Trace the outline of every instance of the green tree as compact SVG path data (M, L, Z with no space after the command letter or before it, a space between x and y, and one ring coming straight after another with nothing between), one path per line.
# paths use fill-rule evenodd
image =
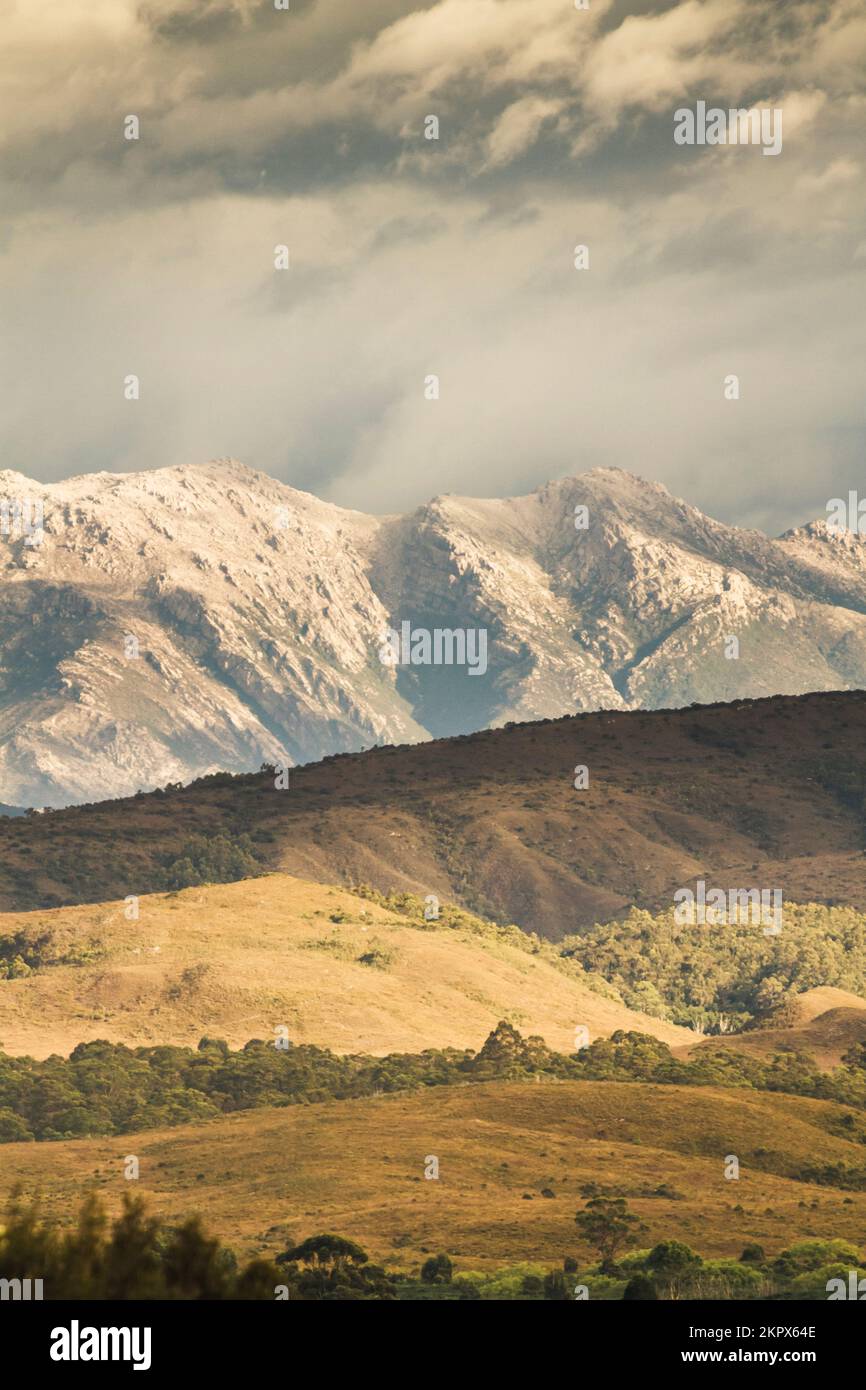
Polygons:
M310 1237L300 1244L279 1255L276 1261L277 1265L291 1262L330 1268L343 1263L358 1265L366 1264L369 1258L364 1250L349 1239L330 1233L326 1233Z
M543 1295L545 1300L552 1301L569 1301L572 1295L570 1287L562 1270L553 1270L544 1276L543 1285Z
M239 1274L234 1253L203 1231L197 1219L191 1219L177 1230L166 1229L158 1219L149 1217L142 1199L126 1194L122 1212L109 1229L104 1210L95 1195L86 1197L75 1223L63 1232L45 1222L35 1201L26 1206L13 1194L0 1223L0 1278L38 1278L44 1281L45 1297L64 1300L272 1298L281 1273L266 1261L254 1261Z
M647 1271L656 1281L671 1290L680 1288L683 1284L687 1284L691 1275L697 1272L702 1263L702 1258L683 1243L675 1240L666 1240L654 1246L646 1260Z
M749 1263L760 1264L764 1262L765 1258L765 1253L763 1247L756 1243L746 1245L740 1256L740 1263Z
M171 1297L203 1299L220 1299L228 1297L233 1271L233 1257L226 1259L227 1253L217 1239L208 1237L203 1231L200 1219L194 1215L172 1233L163 1255L163 1266Z
M424 1264L420 1273L421 1281L430 1284L448 1284L452 1283L453 1269L452 1262L445 1253L430 1257Z
M634 1301L642 1300L647 1301L654 1300L658 1297L655 1286L651 1278L645 1274L638 1273L630 1279L623 1293L623 1300Z
M616 1256L637 1244L638 1236L647 1229L636 1214L631 1213L624 1198L595 1197L588 1201L585 1208L575 1216L575 1221L584 1240L598 1251L601 1260L600 1271L608 1275L616 1271Z

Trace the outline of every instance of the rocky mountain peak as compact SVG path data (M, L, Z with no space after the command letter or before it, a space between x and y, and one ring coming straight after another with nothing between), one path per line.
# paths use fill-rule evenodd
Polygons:
M97 473L43 485L7 469L0 479L5 525L0 534L0 801L14 805L60 804L120 795L220 770L246 771L264 761L292 764L338 752L601 708L653 707L866 684L866 547L860 536L833 537L820 520L775 540L716 522L654 483L610 467L551 482L525 497L487 499L442 494L407 516L375 517L326 503L230 458L130 474ZM382 661L383 635L404 625L430 633L431 660ZM484 634L484 665L434 660L432 633ZM41 508L39 532L27 532L15 501Z

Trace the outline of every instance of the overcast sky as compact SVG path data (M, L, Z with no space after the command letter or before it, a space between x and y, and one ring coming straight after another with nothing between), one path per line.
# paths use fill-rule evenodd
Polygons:
M285 12L268 0L0 0L0 292L1 465L47 481L87 471L152 468L229 455L330 500L372 512L405 510L440 492L506 496L602 464L654 478L716 517L776 532L823 512L828 497L866 486L866 181L866 7L861 0L687 0L677 4L558 0L294 0ZM677 146L673 111L701 100L720 107L769 106L783 110L783 152L770 158L757 146ZM124 377L140 376L141 399L124 400ZM290 270L274 270L274 247L289 245ZM124 117L140 117L140 139L124 139ZM589 246L589 270L574 269L575 245ZM739 376L740 400L725 400L724 378ZM425 400L425 377L440 377L440 400ZM424 139L428 115L439 119L439 140Z

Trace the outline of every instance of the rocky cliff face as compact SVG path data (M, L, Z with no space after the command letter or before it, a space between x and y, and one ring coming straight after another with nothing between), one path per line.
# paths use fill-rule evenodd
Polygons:
M0 477L0 725L0 801L20 806L99 800L220 770L247 771L263 761L295 763L375 744L407 742L497 724L602 708L648 707L866 685L866 544L858 536L832 535L821 521L776 540L716 523L654 484L606 468L548 485L527 497L499 500L439 497L408 517L377 518L331 506L230 460L126 475L96 474L45 486L8 471ZM416 629L485 630L487 669L472 676L465 665L389 665L381 660L383 633L406 622Z

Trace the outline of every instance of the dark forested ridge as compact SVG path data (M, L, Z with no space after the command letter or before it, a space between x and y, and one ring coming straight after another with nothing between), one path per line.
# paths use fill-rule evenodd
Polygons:
M277 791L273 771L234 777L224 774L119 801L0 821L0 905L8 910L101 900L276 867L321 882L369 882L380 890L430 894L554 939L638 907L657 911L670 902L674 891L699 877L723 887L780 887L787 901L842 903L866 909L866 694L841 692L720 704L673 711L602 712L497 729L457 738L341 756L292 770L289 788ZM588 787L575 789L575 766L588 768Z
M234 1053L220 1040L203 1038L196 1049L166 1046L133 1048L99 1041L80 1045L66 1059L54 1055L42 1061L0 1055L0 1142L122 1134L189 1123L254 1108L307 1104L501 1080L617 1081L680 1086L720 1086L807 1096L866 1111L866 1044L854 1045L838 1068L824 1073L811 1058L789 1049L765 1060L720 1048L700 1052L689 1061L675 1059L667 1045L649 1035L618 1031L569 1056L551 1051L539 1037L523 1038L513 1026L502 1021L478 1050L430 1049L418 1054L393 1054L382 1058L340 1055L312 1045L280 1047L256 1039ZM862 1168L835 1174L836 1186L866 1187L866 1147ZM853 1118L844 1121L845 1135L866 1145L866 1121Z

